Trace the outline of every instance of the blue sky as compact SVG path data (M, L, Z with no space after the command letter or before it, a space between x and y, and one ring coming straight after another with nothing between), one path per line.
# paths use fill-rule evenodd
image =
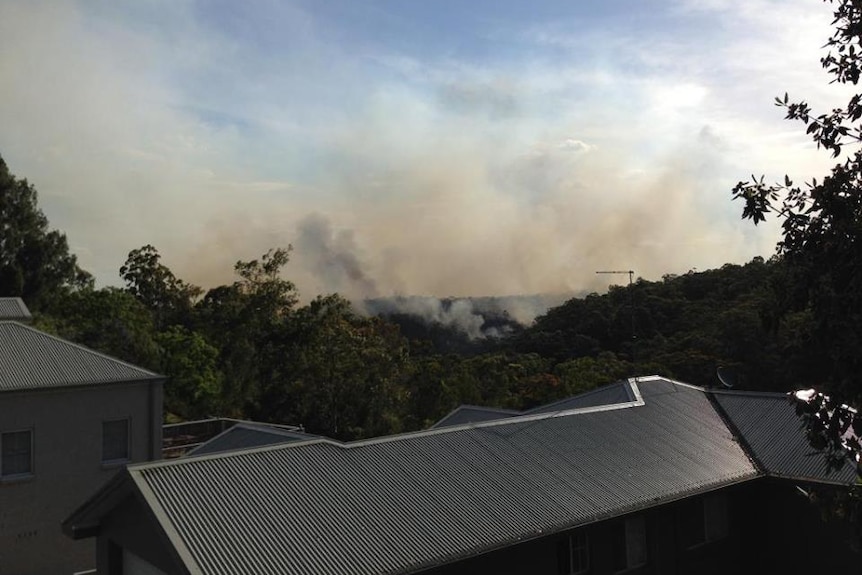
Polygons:
M392 295L491 295L600 289L608 280L593 273L606 268L634 269L647 279L771 255L778 234L774 224L756 228L739 220L740 206L730 202L730 188L753 172L773 178L821 176L831 164L771 102L786 90L820 108L840 104L846 92L829 84L817 61L829 32L830 7L816 0L513 1L224 1L0 2L0 150L13 172L34 182L51 224L67 232L72 248L102 284L118 283L117 270L130 250L151 242L180 277L208 286L231 280L232 263L290 243L296 248L287 273L307 296L336 290L353 297Z

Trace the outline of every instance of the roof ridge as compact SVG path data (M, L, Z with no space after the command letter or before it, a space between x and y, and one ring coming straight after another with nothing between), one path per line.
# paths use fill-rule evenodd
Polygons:
M705 395L708 401L728 430L734 438L757 471L759 475L768 475L766 468L762 462L756 455L754 450L739 428L732 420L729 415L716 399L711 390L705 390Z
M572 399L586 397L601 392L613 386L624 384L628 396L633 400L631 391L629 387L630 380L626 379L622 379L598 387L548 403L536 406L520 413L526 414L524 415L535 413L539 410L546 410L556 405L565 403L571 401Z
M343 449L356 449L368 446L406 440L419 437L425 437L474 429L489 428L549 419L633 408L645 405L644 400L632 381L628 381L635 391L636 400L614 404L570 409L561 411L522 415L514 417L435 428L346 442L324 437L284 444L265 446L237 451L230 451L198 456L193 459L199 461L206 459L231 457L238 455L248 455L268 451L298 448L318 444L326 444ZM180 465L194 461L190 459L178 458L130 465L129 469L137 471L169 465Z
M501 412L522 414L526 412L512 409L486 406L482 406L473 404L460 404L454 408L453 407L453 412L459 409L472 409L486 411Z
M786 399L789 393L784 392L776 392L752 390L734 389L710 389L706 390L710 393L718 395L743 396L761 397L765 398Z

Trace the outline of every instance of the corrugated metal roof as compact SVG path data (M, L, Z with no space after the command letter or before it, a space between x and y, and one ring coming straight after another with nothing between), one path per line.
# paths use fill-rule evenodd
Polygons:
M488 421L516 416L522 414L517 411L498 408L492 408L469 405L461 405L431 426L431 429Z
M210 575L250 573L337 574L410 573L521 541L756 477L758 472L702 391L671 383L676 392L656 395L645 404L640 400L621 405L519 417L345 444L323 440L129 467L129 473L192 572Z
M605 405L609 405L634 401L635 398L628 381L621 381L549 404L543 405L524 412L526 414L544 413Z
M620 381L571 397L521 412L510 410L469 405L462 405L458 407L432 426L431 429L463 424L489 421L522 415L550 413L590 407L605 406L635 401L635 397L628 381Z
M293 442L298 441L306 441L320 438L314 435L261 424L253 424L241 422L222 432L189 452L186 456L199 456L241 449L246 449Z
M82 385L93 385L154 379L161 379L162 376L50 335L13 321L1 321L0 326L0 392Z
M0 297L0 320L30 321L32 317L28 309L21 298L15 297Z
M852 484L856 478L855 468L846 465L839 471L828 474L824 455L809 445L802 423L786 395L749 392L714 391L713 396L726 415L730 423L740 433L755 459L767 474L779 477L846 484Z

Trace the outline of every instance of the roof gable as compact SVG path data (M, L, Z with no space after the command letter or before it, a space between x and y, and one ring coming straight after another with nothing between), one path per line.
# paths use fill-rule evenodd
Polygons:
M0 392L88 385L99 385L112 383L164 379L160 375L45 333L13 321L0 321Z

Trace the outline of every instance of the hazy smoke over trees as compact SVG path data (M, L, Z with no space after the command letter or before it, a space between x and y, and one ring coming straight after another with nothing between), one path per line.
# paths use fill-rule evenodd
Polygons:
M519 153L503 150L512 161L499 163L488 149L489 139L441 141L430 155L423 150L404 151L382 131L344 136L353 161L333 166L316 208L293 217L283 205L268 201L252 218L224 220L206 229L191 258L179 265L191 281L203 284L218 282L239 254L260 252L270 246L292 244L295 250L286 271L305 297L336 291L353 300L397 296L455 297L536 294L569 294L604 290L609 283L624 283L625 279L595 275L599 269L634 269L638 276L655 279L664 274L706 268L768 252L757 243L746 244L746 234L738 232L736 219L710 213L711 196L702 189L702 178L714 167L716 140L708 130L695 136L686 153L663 159L665 167L652 177L632 171L614 171L613 157L572 138ZM510 311L517 320L530 321L536 310ZM416 299L412 305L429 305Z
M773 133L751 94L807 84L820 67L810 56L823 38L806 15L823 10L793 4L777 16L768 3L742 11L704 5L708 29L679 25L669 43L667 29L643 29L620 45L618 31L593 26L602 38L514 21L519 33L497 38L527 56L510 61L452 60L447 43L432 54L409 54L384 42L369 52L318 34L353 22L329 22L323 12L275 3L287 13L244 10L278 44L226 42L219 18L201 19L202 13L186 4L105 11L80 3L4 3L0 31L10 49L0 52L0 66L16 79L0 95L1 151L14 172L26 174L41 192L40 202L52 223L67 233L71 249L100 285L118 283L117 271L131 249L154 244L178 277L206 288L232 281L233 263L291 243L295 249L285 272L306 299L336 290L352 300L399 295L454 297L602 291L613 278L595 276L599 269L633 269L648 280L772 253L777 229L750 229L727 200L727 191L748 166L796 166L810 175L814 152ZM263 45L280 49L277 56L254 51ZM786 83L772 77L780 72L791 75Z

